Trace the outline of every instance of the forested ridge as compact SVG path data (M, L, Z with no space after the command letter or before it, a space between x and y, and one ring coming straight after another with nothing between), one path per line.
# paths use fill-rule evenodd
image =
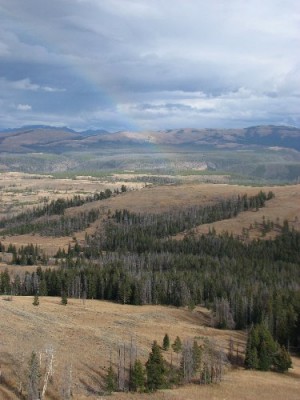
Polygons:
M65 210L72 208L81 206L85 204L107 199L113 196L127 191L126 185L122 185L121 190L117 189L113 193L109 188L96 194L84 197L76 195L69 199L59 198L50 202L46 201L44 205L28 210L17 215L1 219L0 222L1 235L21 235L31 233L37 233L43 236L68 236L75 232L85 229L99 217L99 209L93 209L89 211L77 213L74 217L65 215Z
M273 197L273 193L266 194L262 192L252 197L240 196L225 200L213 205L187 208L157 215L143 215L123 210L112 213L105 223L105 227L91 236L87 236L84 244L76 244L67 251L60 250L57 255L58 269L45 269L39 268L33 274L26 273L24 277L10 278L8 273L1 273L1 292L19 295L42 295L59 296L64 292L69 297L79 297L110 300L122 303L139 304L161 304L193 307L197 304L203 304L213 310L214 322L216 327L243 329L248 328L253 324L266 323L274 338L281 344L299 347L300 325L300 233L290 229L287 221L283 224L280 235L272 240L256 240L249 242L243 242L226 233L217 236L213 230L210 234L200 236L188 235L182 240L176 240L171 236L200 224L233 217L243 210L254 210L264 206L265 202ZM22 255L16 252L15 260Z

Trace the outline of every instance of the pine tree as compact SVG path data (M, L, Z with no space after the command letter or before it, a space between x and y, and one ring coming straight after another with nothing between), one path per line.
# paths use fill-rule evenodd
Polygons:
M67 296L65 292L62 292L61 297L61 304L63 305L67 305L68 301Z
M272 355L269 350L268 346L268 342L267 342L264 340L263 340L260 345L258 357L258 369L262 371L269 371L272 365Z
M198 344L196 340L194 340L193 345L192 352L193 362L193 366L194 374L197 372L200 367L201 363L202 350L200 346Z
M166 371L165 367L165 363L162 355L161 350L156 341L154 341L152 346L152 350L149 356L148 360L146 364L147 380L147 386L150 391L154 391L158 389L163 388L165 384L165 375Z
M264 371L269 371L273 366L275 370L279 372L286 372L292 365L290 356L284 347L280 347L278 343L273 338L265 324L260 324L252 328L248 336L246 349L245 364L246 368L253 369L258 369Z
M292 367L292 363L290 355L283 345L282 347L280 347L275 355L274 354L273 361L274 369L278 372L284 373L285 372L290 368Z
M35 306L39 306L39 298L38 294L35 294L34 299L32 304Z
M107 372L107 374L105 378L105 390L110 394L114 391L118 390L117 389L117 378L116 374L113 369L112 366L110 366Z
M252 326L252 328L248 336L247 344L246 347L245 364L246 368L251 369L258 369L259 365L258 354L257 355L258 339L257 332Z
M39 288L39 292L41 296L47 296L47 283L45 279L42 279L40 282Z
M257 350L255 347L251 347L251 345L248 349L248 345L246 351L245 364L246 368L251 369L258 369L259 365L258 355L257 354Z
M257 326L258 332L258 344L257 348L258 362L258 369L267 371L271 368L273 361L273 357L277 350L278 346L277 342L275 342L270 332L265 324L261 324Z
M145 371L143 366L140 360L137 359L135 362L131 372L130 381L130 387L133 391L140 392L144 392L145 390Z
M182 349L182 344L181 340L178 335L172 345L172 348L175 353L179 353Z
M170 340L168 334L165 334L164 338L163 339L163 344L162 346L163 350L167 351L170 347Z

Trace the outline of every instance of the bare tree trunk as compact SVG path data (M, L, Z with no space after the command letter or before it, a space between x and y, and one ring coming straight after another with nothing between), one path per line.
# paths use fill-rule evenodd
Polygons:
M118 390L122 391L124 390L125 382L124 384L125 379L124 372L124 365L123 367L124 358L122 349L124 349L120 346L119 345L118 356Z
M53 369L54 353L53 348L50 347L50 348L46 350L46 371L45 371L43 387L42 392L40 399L43 400L46 392L49 380L53 375Z
M63 377L63 384L61 392L62 400L70 400L72 396L72 388L73 372L72 363L66 365L64 370Z

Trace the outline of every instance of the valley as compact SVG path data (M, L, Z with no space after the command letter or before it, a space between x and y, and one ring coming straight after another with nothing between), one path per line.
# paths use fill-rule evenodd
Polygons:
M0 400L298 400L300 391L300 117L299 66L300 10L298 1L225 1L209 2L193 0L63 0L0 0Z
M44 399L69 399L65 384L72 385L73 398L80 400L107 398L106 379L110 365L118 374L119 389L110 396L115 400L139 398L174 400L206 398L223 399L255 399L264 392L264 399L281 400L283 395L292 400L297 398L300 379L299 347L300 303L299 293L300 193L298 170L299 154L297 149L259 146L252 143L240 143L232 150L232 141L241 142L242 133L218 134L218 144L184 144L180 138L183 133L190 139L195 135L189 131L167 133L160 149L152 147L159 142L159 136L115 134L116 147L105 139L105 133L84 138L76 133L63 132L62 138L74 141L74 146L100 141L104 147L92 150L89 146L82 151L57 152L61 131L57 131L48 153L38 153L37 147L49 148L37 132L17 132L18 146L12 154L1 149L0 196L0 332L0 397L6 400L27 399L28 366L32 352L39 354L42 371L46 371L47 357L53 355L54 367ZM187 350L162 350L166 371L166 385L154 393L127 393L132 364L137 357L145 366L154 341L161 343L167 332L172 342L179 336L185 349L195 340L200 347L201 362L192 376L187 376L182 364ZM247 340L251 324L265 324L279 345L288 346L292 354L293 369L289 368L284 374L278 374L274 365L267 373L244 368L244 361L247 357ZM208 354L221 358L222 378L209 385L199 384L205 374ZM132 148L125 143L128 139L140 142ZM120 377L120 366L124 360L123 382ZM4 139L1 144L10 145L14 139ZM26 153L26 146L35 152Z
M251 184L258 183L264 185L270 183L274 184L295 183L299 182L300 170L299 144L300 132L298 128L282 126L258 126L241 129L177 129L161 131L132 132L128 131L117 132L87 131L78 132L65 128L57 128L49 126L32 126L0 132L0 172L23 172L39 174L54 174L58 177L91 176L105 177L117 173L134 172L134 182L163 183L179 183L188 178L200 182Z

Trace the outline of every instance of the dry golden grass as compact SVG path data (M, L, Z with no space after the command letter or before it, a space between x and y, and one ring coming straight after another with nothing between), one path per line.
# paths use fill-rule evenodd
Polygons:
M277 224L282 226L284 219L288 221L290 227L300 231L300 185L292 185L290 186L267 187L261 188L255 188L255 194L260 190L268 191L272 190L276 197L268 201L267 201L265 206L257 211L251 211L240 213L237 217L227 220L218 221L211 224L204 224L192 230L195 235L205 233L207 233L214 228L217 233L228 232L240 237L243 237L243 228L249 229L249 239L262 238L261 226L263 221L263 219L273 221L275 225ZM270 238L275 236L279 231L275 229L266 234L265 238ZM176 237L179 239L183 238L184 234L181 234ZM244 188L238 186L242 194ZM245 193L249 193L246 189Z
M148 213L159 213L174 209L196 205L207 204L216 202L222 198L243 193L256 194L261 188L222 184L213 184L185 183L187 184L146 187L138 191L132 191L116 197L101 202L102 206L113 210L125 208L133 212ZM86 207L92 207L92 204L87 204Z
M85 232L92 234L101 223L107 212L125 208L133 212L148 213L158 213L189 206L211 204L216 202L222 198L240 194L256 195L260 190L267 192L271 189L275 194L275 198L267 202L265 207L256 212L251 211L242 213L235 218L201 226L193 230L196 235L209 232L214 227L218 234L227 231L239 236L243 236L243 228L249 229L252 224L249 234L250 238L262 237L260 229L255 229L255 223L261 224L264 216L266 220L271 219L275 224L278 220L281 225L286 218L295 229L300 230L300 185L265 187L255 187L221 184L199 184L192 183L188 184L146 187L140 190L135 190L101 201L86 204L82 206L65 210L67 215L76 215L76 213L96 208L101 209L101 217L85 231L77 232L74 236L80 241L84 239ZM31 243L39 246L50 256L55 254L59 248L67 248L69 244L73 242L73 237L54 238L44 237L37 235L17 235L4 238L0 236L0 241L7 245L11 243L19 247ZM276 230L264 236L267 238L276 235ZM181 233L176 237L180 239L187 233Z
M86 196L98 192L103 191L108 188L112 190L119 188L125 183L129 188L141 188L145 184L132 182L126 183L123 181L108 181L103 178L81 177L74 179L56 179L49 175L30 174L17 172L0 173L0 218L21 212L34 206L43 205L45 199L52 200L59 198L70 198L76 195Z
M282 375L269 372L265 372L247 371L242 369L229 372L224 376L224 381L219 384L206 386L190 385L172 390L167 390L161 391L152 395L140 395L116 394L112 396L112 400L134 400L138 398L140 400L144 399L155 400L197 400L201 399L206 400L299 400L300 382L300 360L293 357L294 370L286 374Z
M249 186L222 184L188 183L177 185L153 186L143 188L142 190L133 191L99 202L85 204L81 209L87 209L94 208L96 204L105 209L111 209L112 211L125 208L133 212L148 213L159 213L190 206L212 204L224 198L241 194L255 195L261 190L266 192L273 191L276 197L263 210L270 208L269 214L272 215L272 210L274 206L275 219L278 215L281 219L286 218L292 221L300 212L300 185L255 187ZM68 211L72 212L70 208Z
M267 202L266 206L256 211L243 212L234 218L200 226L192 230L195 235L209 232L213 227L217 233L227 232L232 233L237 236L242 237L244 228L249 229L252 224L252 228L249 231L249 239L261 237L261 226L263 219L272 221L276 224L282 225L284 220L288 221L290 226L300 231L300 185L261 187L253 187L236 185L218 184L197 184L193 183L189 184L149 187L138 191L132 191L97 203L106 213L109 210L113 211L123 209L127 209L133 212L148 213L159 213L174 209L178 209L195 205L205 205L214 203L223 198L244 194L255 195L262 190L266 192L272 191L276 197ZM95 207L96 203L90 203L80 207L83 210L88 210ZM93 233L95 227L101 225L101 221L97 221L88 231L88 233ZM273 237L279 232L275 229L267 234L265 238ZM81 241L84 237L84 232L75 235ZM182 239L187 232L177 235L177 239ZM69 209L67 213L75 213L76 209Z
M25 275L25 271L26 272L32 273L35 272L38 266L37 265L27 266L13 265L9 265L6 263L0 262L0 273L6 270L7 269L10 275L13 277L17 274L21 277ZM45 266L43 265L39 266L39 267L43 269L50 268L57 268L57 266L53 265Z
M40 247L47 255L52 256L56 254L59 248L67 250L69 244L73 242L73 239L70 237L48 237L37 235L33 235L27 234L25 235L16 235L12 236L0 237L0 241L6 246L10 244L15 245L17 249L23 246L30 244L36 245Z
M219 344L226 348L230 335L240 346L241 351L245 346L245 334L241 332L219 331L208 326L209 315L206 309L198 308L193 312L172 307L152 306L137 307L90 300L85 301L71 299L66 307L60 305L60 298L40 298L41 303L39 307L33 307L31 297L18 297L10 301L0 300L0 355L1 369L7 385L0 385L0 400L11 400L17 398L9 387L10 382L15 387L17 376L13 369L19 368L24 373L32 350L41 351L51 344L55 350L55 385L60 386L59 374L66 362L72 362L74 370L74 398L79 400L107 398L98 393L102 376L107 366L111 350L115 361L115 351L119 344L124 342L128 344L133 336L138 346L140 359L146 360L153 340L161 341L167 331L173 340L178 335L182 338L190 338L207 336L214 337ZM262 216L275 222L279 218L280 224L286 218L292 226L300 230L300 185L260 188L220 184L190 184L146 188L130 192L102 201L67 210L67 213L74 213L92 208L101 208L104 214L109 210L126 208L135 212L157 213L188 206L213 203L224 197L240 194L254 195L261 190L275 192L275 198L268 202L264 208L256 212L245 212L233 219L202 226L196 229L195 233L207 232L213 227L219 232L228 231L238 235L242 234L243 229L262 221ZM160 400L237 399L293 400L299 398L300 372L300 359L293 359L295 369L285 375L239 370L227 373L223 383L207 387L191 385L173 390L167 390L151 395L114 394L111 399L156 399ZM50 178L37 179L9 173L0 185L13 189L11 192L1 189L2 204L7 204L19 195L14 211L29 199L33 204L44 196L51 198L69 197L81 190L87 194L102 190L111 185L103 186L98 182L86 180L54 180ZM31 243L39 245L47 254L52 255L61 247L66 248L74 239L70 237L60 238L41 237L37 235L23 235L0 238L7 245L11 242L18 247ZM9 266L10 273L21 273L30 268ZM92 233L96 226L100 224L103 217L87 230ZM260 235L258 230L249 231L250 237L256 237ZM85 232L80 232L75 235L78 239L83 239ZM52 388L52 400L60 398ZM0 272L7 267L6 263L0 263ZM117 182L115 187L120 187L121 182ZM32 190L24 190L31 185Z
M43 351L47 347L52 346L55 352L54 384L50 388L51 397L46 397L53 400L60 399L53 387L61 384L61 372L66 362L73 364L73 385L74 399L108 399L102 395L100 387L105 369L109 364L110 352L112 352L112 362L116 363L116 348L125 342L128 346L132 337L138 348L138 356L145 362L154 339L161 343L165 332L169 333L172 342L178 334L182 338L213 337L219 345L226 349L230 336L239 344L240 352L244 349L246 337L242 331L220 331L207 326L210 319L208 311L200 307L192 311L172 307L154 306L138 306L120 305L102 301L88 300L83 304L82 300L70 299L67 306L61 306L59 298L40 297L40 306L36 307L32 305L33 297L16 297L11 301L0 300L0 323L1 341L0 354L2 374L8 384L15 386L18 380L16 370L26 372L27 364L32 350ZM295 368L285 375L239 370L226 372L224 381L220 384L207 387L195 385L164 391L150 395L115 394L110 398L118 400L147 399L169 400L186 399L195 400L200 398L220 400L227 399L233 400L237 399L296 400L300 390L300 359L293 359ZM0 384L0 398L12 400L17 398L7 386Z
M227 345L228 332L223 332L207 327L207 311L199 308L193 312L187 310L158 306L145 306L141 307L115 304L99 301L87 300L84 305L81 300L71 299L67 306L60 305L60 298L40 297L40 306L36 307L32 305L33 297L16 297L11 301L0 300L1 361L3 374L11 383L17 379L12 372L12 365L14 361L22 359L28 360L32 350L39 351L43 350L48 346L53 346L55 353L55 366L58 375L66 361L72 362L74 371L74 392L78 395L83 394L90 390L99 391L101 377L109 363L110 352L112 352L114 363L116 359L116 351L119 345L125 342L129 344L132 337L137 346L139 357L145 361L150 350L153 339L161 342L164 335L168 331L173 341L177 334L183 338L204 336L214 336L223 345ZM239 342L244 343L244 334L235 331L234 335Z

